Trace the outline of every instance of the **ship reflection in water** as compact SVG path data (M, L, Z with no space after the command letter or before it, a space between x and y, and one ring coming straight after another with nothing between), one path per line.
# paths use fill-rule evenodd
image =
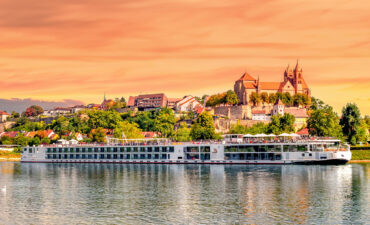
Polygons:
M370 215L370 164L351 164L339 166L260 165L178 165L102 164L25 164L0 162L0 187L6 187L6 192L0 192L0 222L6 224L75 224L80 223L89 224L104 223L115 224L119 223L130 224L230 224L234 223L252 224L349 224L366 224Z

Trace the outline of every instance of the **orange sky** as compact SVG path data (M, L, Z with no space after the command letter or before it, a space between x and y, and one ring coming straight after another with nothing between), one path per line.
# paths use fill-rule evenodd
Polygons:
M338 112L347 102L356 102L364 114L370 114L370 1L328 1L284 0L280 1L244 0L136 0L56 0L52 1L0 0L0 98L30 98L46 100L77 99L88 103L101 101L104 92L110 97L126 96L134 94L164 92L170 97L178 97L188 94L198 95L215 93L233 88L234 81L240 77L245 70L255 77L260 76L261 81L281 81L286 64L295 64L296 58L300 59L304 77L314 95L334 106Z

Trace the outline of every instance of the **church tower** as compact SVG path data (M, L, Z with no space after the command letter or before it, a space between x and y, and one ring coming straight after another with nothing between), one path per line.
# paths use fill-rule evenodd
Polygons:
M295 93L303 93L303 89L302 84L303 78L302 73L303 71L299 64L298 59L297 62L296 66L294 70L294 82L293 82L295 89Z

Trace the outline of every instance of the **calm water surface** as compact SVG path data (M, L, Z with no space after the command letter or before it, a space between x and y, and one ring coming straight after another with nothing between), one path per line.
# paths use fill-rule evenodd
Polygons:
M370 164L351 164L340 166L306 166L284 165L275 166L206 165L133 165L99 164L32 164L1 162L0 167L0 224L124 224L277 224L370 224Z

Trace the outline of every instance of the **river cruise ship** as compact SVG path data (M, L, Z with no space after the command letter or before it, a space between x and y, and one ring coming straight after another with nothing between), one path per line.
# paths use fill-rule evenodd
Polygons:
M32 146L24 147L20 162L67 163L134 163L138 164L142 163L183 164L344 164L351 159L351 153L348 145L341 145L340 140L325 138L327 139L313 139L277 140L242 138L238 138L238 136L229 135L221 141L183 142L185 143L173 142L167 139L122 139L114 141L110 140L107 144L86 144L70 143L47 145Z

